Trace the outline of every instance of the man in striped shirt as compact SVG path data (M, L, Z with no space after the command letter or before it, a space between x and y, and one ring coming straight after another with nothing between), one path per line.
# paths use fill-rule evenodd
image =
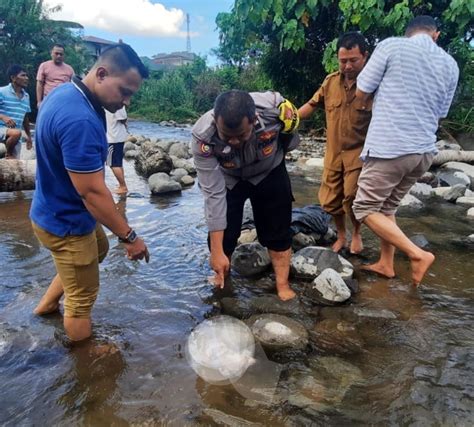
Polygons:
M366 224L381 240L381 255L377 262L364 268L390 278L394 276L394 253L396 247L410 258L412 273L411 278L414 285L418 285L433 262L434 255L419 248L411 242L396 224L395 215L399 203L416 181L428 170L437 151L435 145L439 119L446 117L453 98L460 70L453 58L435 44L440 34L433 18L426 16L420 16L413 19L407 26L405 37L390 38L379 43L368 63L357 79L357 96L364 101L375 91L372 117L362 155L364 163L358 183L359 187L353 207L356 219Z
M9 85L0 88L0 142L5 142L6 148L6 159L14 159L19 157L20 140L22 135L22 126L26 134L26 145L28 150L32 148L32 140L30 130L30 125L27 113L31 112L29 94L24 90L28 85L28 76L24 68L19 65L13 65L8 69L7 73L11 82Z

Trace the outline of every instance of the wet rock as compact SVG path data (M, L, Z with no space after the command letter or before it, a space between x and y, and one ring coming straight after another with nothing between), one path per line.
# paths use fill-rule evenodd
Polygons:
M313 329L309 331L311 341L318 352L324 352L330 354L357 354L362 352L364 348L364 340L359 335L355 326L351 322L333 319L326 319L317 323Z
M190 175L196 175L196 170L192 161L192 159L188 159L188 160L178 158L174 156L170 156L172 160L174 169L175 168L182 168L186 170Z
M222 313L239 319L246 319L250 317L254 313L251 308L248 299L226 297L219 300L220 304Z
M187 159L191 157L191 155L189 151L189 145L185 143L181 142L176 142L170 146L169 151L169 155L175 156L178 158Z
M471 183L470 185L471 189L474 189L474 165L466 164L468 163L456 162L449 162L442 165L440 169L451 171L458 171L462 172L469 177Z
M176 181L176 182L180 182L181 178L189 174L188 173L185 168L178 168L173 170L172 170L170 174L172 179Z
M344 279L344 281L347 286L350 290L352 295L353 295L359 292L359 284L357 280L353 278L349 279Z
M301 323L287 317L275 314L264 314L251 317L248 321L253 334L265 350L276 351L287 349L302 350L308 345L308 333L305 327Z
M157 195L171 193L176 192L180 192L182 188L180 184L170 178L167 174L163 173L155 173L149 177L148 183L152 194Z
M305 162L304 169L309 170L307 171L316 170L322 170L324 167L324 159L322 158L310 158Z
M419 178L418 182L430 185L432 187L437 187L439 183L439 181L436 175L432 172L427 171Z
M469 197L463 196L456 199L456 204L464 205L469 206L474 206L474 197Z
M139 152L140 151L135 150L131 150L124 153L124 158L128 160L134 159L138 156Z
M127 141L124 145L124 153L135 150L139 149L139 147L133 143L129 141Z
M127 139L127 141L135 144L137 142L137 138L133 135L129 135Z
M180 179L180 183L184 186L190 186L194 184L195 180L194 178L189 175L185 175Z
M341 303L346 301L351 297L351 292L338 272L328 267L327 269L323 270L319 276L315 278L311 286L307 287L305 294L308 298L315 302L332 305L333 304Z
M474 207L470 208L467 212L467 217L470 218L474 219Z
M171 146L172 145L177 141L163 140L158 140L155 144L160 148L167 153L169 153L169 150Z
M428 247L430 244L429 242L423 234L416 234L412 236L411 235L410 239L415 245L423 249L424 248Z
M262 273L268 269L271 264L271 260L267 250L259 242L253 242L255 243L244 244L237 247L232 256L231 262L233 269L243 276L250 276Z
M434 193L433 189L430 185L417 182L412 187L409 192L411 194L417 197L429 197L433 195L434 195Z
M149 142L143 144L139 153L135 160L135 169L138 174L147 178L156 173L163 172L168 174L172 169L173 164L171 159L160 147Z
M356 307L353 311L357 316L362 317L370 318L385 319L397 319L397 315L390 311L386 309L372 309L368 308Z
M311 246L302 249L294 254L291 261L291 268L294 275L298 278L312 280L316 278L322 271L328 268L331 268L340 274L343 279L352 278L354 269L352 264L339 255L328 248L315 246Z
M405 196L400 202L399 206L402 208L416 210L420 209L424 207L424 204L419 199L408 193Z
M443 195L443 199L446 201L455 203L457 199L463 196L464 196L466 188L465 186L461 184L456 184L458 185L451 186L449 191L448 191Z
M6 152L6 145L4 143L0 143L0 158L3 158L5 156Z
M297 297L287 301L283 301L279 299L277 295L264 295L252 299L250 302L250 306L253 312L260 314L268 313L291 316L295 316L304 314L304 311L299 299Z
M466 197L474 197L474 191L470 190L471 189L466 189L465 196Z
M238 245L243 244L255 242L257 239L257 232L255 228L251 228L253 229L246 229L242 230L241 234L238 240Z
M458 171L450 170L441 172L438 176L441 185L449 186L464 185L464 187L469 187L471 182L469 177L465 173Z
M442 197L451 190L451 187L438 187L433 189L435 195L441 197Z

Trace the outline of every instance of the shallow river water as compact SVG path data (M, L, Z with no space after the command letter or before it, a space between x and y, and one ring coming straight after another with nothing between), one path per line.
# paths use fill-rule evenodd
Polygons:
M341 343L331 351L313 341L306 351L272 359L278 364L280 376L276 390L271 390L272 399L249 399L232 386L211 385L198 378L186 361L184 349L188 334L204 319L215 314L218 299L207 282L209 271L202 197L196 185L179 195L164 197L151 197L146 183L134 173L132 163L125 163L130 195L117 201L118 206L148 245L152 257L149 264L128 261L117 241L109 232L110 252L101 269L101 290L93 312L96 345L113 343L113 349L98 355L89 348L70 349L65 343L60 314L41 318L34 316L32 310L49 283L54 271L49 253L36 242L27 216L33 192L0 193L1 268L0 314L0 425L118 425L220 425L239 426L262 425L472 425L474 418L474 332L473 324L474 270L472 252L453 243L454 237L472 234L474 223L466 220L465 209L449 204L432 204L416 214L401 216L400 223L409 234L424 233L438 259L417 291L408 285L409 273L407 260L401 255L396 258L397 279L386 280L358 273L360 292L345 307L313 308L308 328L336 323L336 330L341 332ZM318 181L293 174L296 206L316 202ZM131 132L187 140L190 130L178 130L132 121ZM232 295L244 298L269 292L251 280L233 277ZM377 241L365 230L366 256L372 260L376 255ZM114 179L107 170L107 182L115 187ZM365 260L350 259L356 265Z

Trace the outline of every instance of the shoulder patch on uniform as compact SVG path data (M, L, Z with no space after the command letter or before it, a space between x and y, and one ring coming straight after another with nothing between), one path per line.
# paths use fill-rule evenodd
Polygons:
M211 155L212 151L212 147L208 144L205 143L201 141L197 141L197 142L200 146L200 151L202 155L207 157L207 156Z

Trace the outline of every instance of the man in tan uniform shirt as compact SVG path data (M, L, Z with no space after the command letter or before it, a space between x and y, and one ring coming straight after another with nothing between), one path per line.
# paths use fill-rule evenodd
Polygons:
M299 109L300 119L306 119L319 107L325 107L327 127L327 142L322 181L319 193L319 200L324 210L333 216L337 230L338 237L332 248L335 252L339 252L346 244L346 237L345 214L349 215L353 226L353 230L350 251L355 254L360 253L363 247L360 231L361 224L354 218L352 211L352 204L357 191L357 182L362 166L362 162L359 157L362 150L371 117L372 100L363 105L355 96L357 76L363 68L368 56L367 43L363 35L357 32L349 32L340 37L337 44L339 67L339 71L328 75L321 86L309 101Z

